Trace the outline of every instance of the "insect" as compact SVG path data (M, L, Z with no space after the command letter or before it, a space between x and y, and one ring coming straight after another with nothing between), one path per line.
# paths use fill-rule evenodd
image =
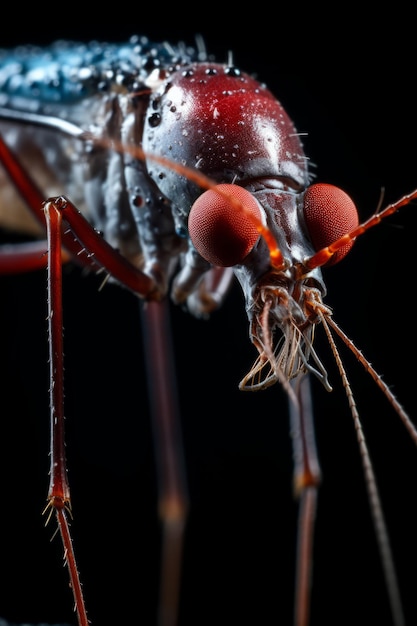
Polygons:
M179 224L178 225L178 229L180 230L183 225L182 221L181 220L182 216L180 212L179 212L177 216ZM157 106L157 102L155 102L154 110L154 114L158 111ZM206 378L208 378L215 375L213 372L210 372L210 374L208 374L207 373ZM171 176L171 178L173 177L175 183L175 180L178 175L179 174L175 173ZM62 137L58 136L60 137L56 136L58 137L59 144L60 146L62 141ZM95 503L92 503L91 506L94 510L96 510L96 506ZM97 499L101 499L99 496L95 495L94 497L95 501ZM158 55L158 59L161 55L162 50L159 50ZM143 497L144 491L141 491L141 497L142 499ZM100 519L103 515L104 518L106 515L107 514L100 514ZM168 176L170 176L170 174L165 174L167 173L163 172L163 175ZM13 124L13 128L15 128L15 121ZM66 326L66 333L68 332L67 325ZM97 320L94 320L95 324L97 324ZM131 410L132 409L128 409L129 414ZM109 289L112 290L112 288L110 285ZM248 401L245 397L245 402L247 402ZM151 567L155 567L154 563ZM116 411L119 412L120 408ZM74 50L69 51L72 53L73 51ZM143 498L141 502L144 502ZM152 495L154 496L155 494L153 493ZM131 455L127 455L128 457ZM120 616L119 614L119 618L120 620ZM312 251L311 254L313 254ZM268 396L269 398L271 397L269 396ZM77 327L78 329L78 324ZM320 365L319 368L320 370ZM155 562L154 560L153 563ZM211 374L211 376L209 375ZM283 382L282 380L281 382ZM199 412L201 412L200 410ZM104 497L103 495L102 497ZM101 554L100 556L102 556ZM34 122L33 123L34 125ZM322 373L323 375L323 372ZM287 390L288 392L288 389ZM233 486L234 488L234 485ZM146 494L146 491L145 492ZM120 516L120 513L119 514ZM81 567L80 568L81 570Z

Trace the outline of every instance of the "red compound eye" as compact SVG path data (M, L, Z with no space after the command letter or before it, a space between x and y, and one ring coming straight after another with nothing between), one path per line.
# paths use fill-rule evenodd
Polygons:
M206 191L198 198L191 208L188 221L189 235L195 247L201 256L214 265L224 267L233 266L242 262L252 249L259 237L259 233L248 213L261 222L261 213L257 201L246 189L233 184L222 184L215 187L244 206L245 210L240 209L228 198L213 190Z
M313 184L306 190L304 198L304 215L309 234L315 250L318 251L328 246L344 235L350 232L358 226L359 222L357 210L351 198L339 188L329 184ZM338 262L345 257L353 245L353 239L337 251L326 264L326 267Z

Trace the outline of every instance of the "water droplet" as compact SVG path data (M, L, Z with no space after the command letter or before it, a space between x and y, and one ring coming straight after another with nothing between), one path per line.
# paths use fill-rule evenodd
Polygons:
M187 229L183 226L177 226L176 229L176 233L179 237L183 238L187 238L188 234Z
M132 197L131 201L132 205L137 207L139 208L143 206L145 202L143 196L139 195L136 195Z
M232 77L238 77L242 74L241 73L239 69L233 66L229 66L225 68L225 74Z
M158 59L147 56L149 57L145 58L142 64L142 68L146 71L150 72L152 70L160 66L160 63Z
M148 119L149 125L154 128L160 124L162 119L160 113L153 113Z

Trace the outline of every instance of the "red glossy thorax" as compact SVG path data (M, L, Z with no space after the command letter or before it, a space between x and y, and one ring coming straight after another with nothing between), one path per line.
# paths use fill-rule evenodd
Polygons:
M269 177L291 178L301 188L308 185L306 160L300 139L288 114L267 88L250 76L234 68L214 63L199 63L174 73L167 80L161 92L155 94L144 128L144 151L162 155L189 167L201 171L218 182L233 182L243 185L246 180ZM201 190L190 194L188 181L184 181L184 189L179 191L177 175L152 163L148 168L161 189L173 202L178 201L177 196L184 192L192 202Z

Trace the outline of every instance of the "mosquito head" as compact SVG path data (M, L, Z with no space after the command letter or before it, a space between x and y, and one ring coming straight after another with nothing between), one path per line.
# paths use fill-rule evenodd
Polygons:
M326 291L320 267L325 264L330 265L342 259L354 243L349 239L330 253L327 247L351 231L358 224L356 208L347 194L334 186L317 184L301 191L287 180L270 179L254 181L246 188L231 184L218 185L202 194L191 208L188 224L191 241L201 256L214 266L232 267L241 285L245 298L250 327L250 337L260 356L241 384L242 389L263 388L278 380L286 386L291 379L308 370L312 372L329 388L325 371L313 348L314 330L319 318L315 310L330 313L321 300ZM324 248L323 260L308 266L309 260L316 259Z

